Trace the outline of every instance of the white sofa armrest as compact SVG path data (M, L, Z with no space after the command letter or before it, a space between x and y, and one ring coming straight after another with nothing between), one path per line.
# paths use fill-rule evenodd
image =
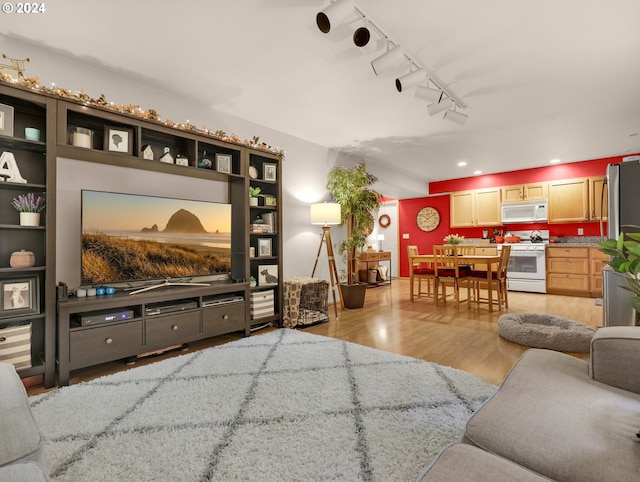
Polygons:
M591 341L591 356L589 370L591 378L602 383L636 393L640 393L640 327L620 326L612 326L598 329Z

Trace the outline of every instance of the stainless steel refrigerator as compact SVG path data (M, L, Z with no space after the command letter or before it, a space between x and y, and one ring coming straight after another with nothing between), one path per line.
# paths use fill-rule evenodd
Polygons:
M640 156L630 156L621 163L607 165L608 218L607 231L608 238L618 239L620 233L635 232L640 232ZM632 325L638 325L638 315L632 307L630 301L632 296L630 292L622 287L627 286L623 276L611 269L604 269L603 273L604 309L604 326Z

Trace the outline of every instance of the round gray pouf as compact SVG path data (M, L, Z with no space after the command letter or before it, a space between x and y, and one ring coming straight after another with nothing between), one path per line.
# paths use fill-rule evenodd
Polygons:
M504 338L512 342L522 345L537 348L543 348L565 352L589 352L591 339L595 333L595 329L583 323L556 316L536 313L501 314L497 325L499 334Z

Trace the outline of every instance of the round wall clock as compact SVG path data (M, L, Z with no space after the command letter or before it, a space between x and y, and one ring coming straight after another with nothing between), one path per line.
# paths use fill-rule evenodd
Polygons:
M420 210L417 214L416 218L416 222L419 228L424 231L428 232L432 231L437 228L440 222L440 216L438 212L435 208L431 207L425 207Z

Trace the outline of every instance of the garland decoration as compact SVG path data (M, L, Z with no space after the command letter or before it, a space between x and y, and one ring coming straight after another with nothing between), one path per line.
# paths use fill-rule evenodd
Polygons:
M0 81L7 83L16 84L42 94L59 97L63 99L77 102L89 106L107 109L116 112L131 115L146 120L157 122L169 127L208 136L216 139L265 151L278 155L284 160L285 156L285 151L260 141L259 137L255 136L250 140L242 140L235 134L230 135L221 130L213 131L206 127L199 128L189 122L183 123L177 123L169 119L162 121L158 112L153 109L144 110L138 105L131 104L123 105L118 105L108 101L103 93L97 98L93 98L81 90L72 91L53 85L49 87L42 85L38 77L34 76L27 77L23 76L16 80L10 74L0 74Z

